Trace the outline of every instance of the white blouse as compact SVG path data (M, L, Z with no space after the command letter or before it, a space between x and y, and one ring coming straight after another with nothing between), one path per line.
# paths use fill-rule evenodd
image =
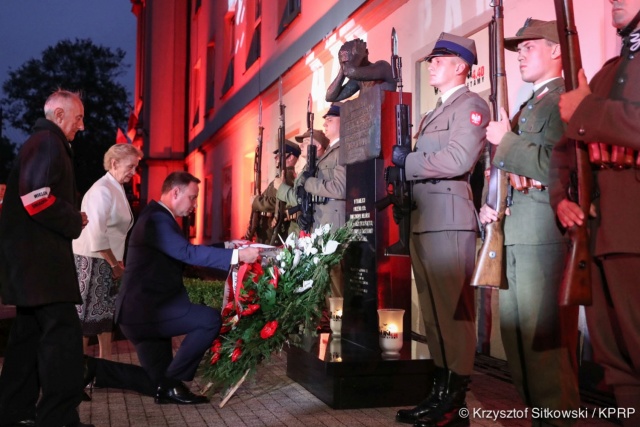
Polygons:
M73 254L97 258L103 258L98 251L105 250L110 248L118 261L123 260L126 236L133 224L133 216L123 187L108 171L104 176L94 183L82 199L81 211L87 213L88 223L77 240L73 241Z

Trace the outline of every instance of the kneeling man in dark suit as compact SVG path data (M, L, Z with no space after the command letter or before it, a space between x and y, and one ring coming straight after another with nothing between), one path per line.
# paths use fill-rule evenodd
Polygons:
M227 270L231 265L240 262L255 262L260 252L255 247L236 250L192 244L185 238L175 218L189 215L196 207L200 180L187 172L173 172L164 180L160 202L152 201L144 208L130 235L122 286L116 300L116 320L125 336L134 344L142 367L92 358L86 358L85 383L95 380L96 386L128 389L155 397L155 403L195 404L208 402L207 397L193 394L182 381L192 381L204 354L218 334L221 326L220 312L209 307L191 303L183 283L183 266L187 264ZM186 335L174 357L172 350L172 337Z

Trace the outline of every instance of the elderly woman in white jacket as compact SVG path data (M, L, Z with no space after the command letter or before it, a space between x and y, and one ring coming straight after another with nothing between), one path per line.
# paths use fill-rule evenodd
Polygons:
M104 167L107 173L95 183L86 193L82 201L81 211L86 212L89 221L78 239L73 241L73 250L83 304L77 307L83 330L83 345L86 353L89 337L97 334L99 345L99 358L111 359L111 344L117 282L123 275L125 267L123 263L126 236L133 224L133 216L123 185L131 180L143 154L138 148L128 144L116 144L109 148L104 157Z

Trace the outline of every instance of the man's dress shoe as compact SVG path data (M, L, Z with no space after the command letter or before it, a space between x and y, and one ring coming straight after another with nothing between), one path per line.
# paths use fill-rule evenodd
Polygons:
M208 403L209 399L205 396L200 395L196 395L189 390L184 384L180 383L180 384L170 388L160 386L158 387L155 399L155 403L160 404L165 404L169 403L178 404L195 404Z
M0 426L5 427L35 427L37 422L33 419L26 419L10 424L6 425L4 424L0 424ZM80 422L76 424L65 426L62 427L96 427L92 424L87 424Z
M89 388L91 394L92 394L93 382L95 378L96 365L96 361L89 357L85 355L83 363L83 384L85 388ZM92 399L90 395L83 391L82 396L82 401L91 401Z
M0 424L1 427L35 427L36 425L35 419L25 419L20 421L9 424Z

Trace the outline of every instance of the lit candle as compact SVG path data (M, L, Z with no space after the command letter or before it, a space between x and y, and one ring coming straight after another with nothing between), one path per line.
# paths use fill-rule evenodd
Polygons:
M334 336L341 336L341 328L343 309L343 297L330 297L329 300L330 305L329 309L331 314L330 321L330 327L332 332Z
M402 319L405 311L401 309L378 309L379 321L379 344L383 353L383 358L398 358L403 345L403 340Z

